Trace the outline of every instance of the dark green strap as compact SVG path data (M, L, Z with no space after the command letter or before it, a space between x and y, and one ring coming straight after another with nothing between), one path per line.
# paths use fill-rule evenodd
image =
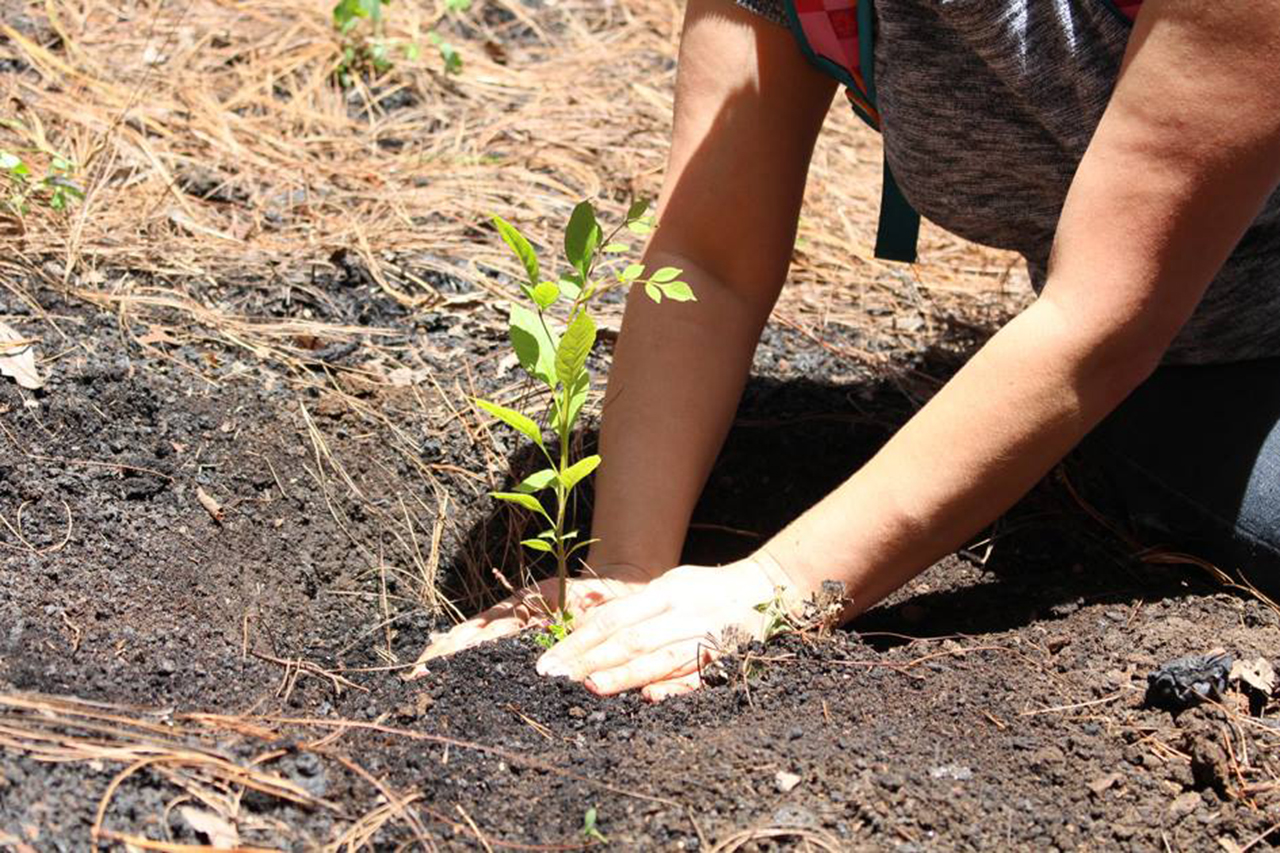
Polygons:
M854 0L857 12L859 63L864 85L866 99L873 107L877 107L875 83L874 36L874 0Z
M886 260L914 263L916 259L920 217L901 191L886 159L884 164L880 207L874 256Z
M916 260L920 217L902 193L886 160L884 164L879 218L874 256L881 259L911 263ZM874 0L856 0L859 34L859 62L867 99L878 111L875 83L874 21Z

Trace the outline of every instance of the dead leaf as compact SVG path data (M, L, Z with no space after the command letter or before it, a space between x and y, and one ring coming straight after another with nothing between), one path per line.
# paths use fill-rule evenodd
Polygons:
M214 813L189 806L182 806L179 810L181 815L193 829L207 837L211 846L216 849L236 849L239 845L238 833L234 826Z
M8 325L0 322L0 374L14 378L21 387L33 390L43 387L44 382L36 369L34 347L35 339L25 338Z
M170 335L170 329L165 327L154 324L147 324L148 331L144 334L136 338L137 343L143 346L151 346L157 344L179 344L180 342Z
M221 523L224 517L224 513L220 504L201 487L197 486L196 493L196 497L202 506L216 522Z
M1103 776L1088 783L1087 787L1096 795L1100 795L1113 786L1122 779L1122 774L1118 772L1114 772Z
M780 793L788 793L801 783L802 777L796 774L785 771L778 771L775 775L775 785Z
M386 376L387 379L393 387L411 387L417 380L417 373L409 367L399 367L388 372Z
M1236 660L1232 666L1229 676L1230 681L1241 681L1265 696L1271 696L1275 686L1276 674L1270 662L1262 656L1252 661Z

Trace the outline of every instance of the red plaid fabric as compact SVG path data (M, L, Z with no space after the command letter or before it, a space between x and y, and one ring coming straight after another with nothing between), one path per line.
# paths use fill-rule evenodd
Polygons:
M1135 20L1142 4L1142 0L1115 0L1114 4L1118 11L1131 21Z

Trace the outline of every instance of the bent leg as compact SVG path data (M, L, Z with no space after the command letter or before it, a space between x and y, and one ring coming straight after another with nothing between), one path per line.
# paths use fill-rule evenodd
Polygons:
M1162 367L1095 430L1081 450L1098 464L1144 536L1205 557L1229 569L1237 569L1258 585L1280 586L1280 358L1220 365Z

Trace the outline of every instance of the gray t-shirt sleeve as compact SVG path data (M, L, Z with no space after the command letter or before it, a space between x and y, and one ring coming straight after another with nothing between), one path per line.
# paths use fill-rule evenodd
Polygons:
M776 23L786 27L786 21L783 0L735 0L736 5Z

